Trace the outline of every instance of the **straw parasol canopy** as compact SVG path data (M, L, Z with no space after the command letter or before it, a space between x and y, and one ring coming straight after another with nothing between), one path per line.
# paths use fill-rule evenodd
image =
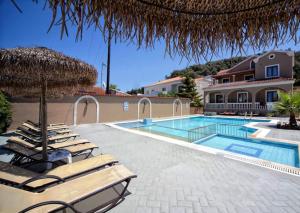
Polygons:
M70 57L50 49L43 47L37 47L35 48L24 48L0 49L0 88L13 95L27 95L40 96L40 89L42 81L42 75L47 83L47 89L50 94L59 95L64 92L70 94L78 91L78 88L95 85L97 77L97 70L92 66L82 61Z
M57 95L63 93L71 94L79 90L78 88L93 86L96 82L97 76L97 70L92 66L77 59L69 57L63 54L44 47L38 47L34 48L24 48L0 49L0 89L1 89L12 95L24 95L41 96L41 119L42 123L41 127L42 131L43 153L43 159L47 161L47 112L46 95Z
M53 11L53 17L49 29L55 24L61 25L61 36L67 32L68 21L77 26L77 36L81 38L84 26L94 26L103 30L112 27L114 37L133 41L137 41L138 46L146 45L146 47L153 45L156 40L165 39L166 51L171 55L175 53L185 56L192 56L198 58L214 53L225 48L230 48L236 51L242 51L245 46L256 48L263 48L272 45L277 45L291 39L297 42L297 32L299 28L300 12L300 0L215 0L211 1L203 0L96 0L98 1L74 0L63 1L57 0L47 0L48 6Z

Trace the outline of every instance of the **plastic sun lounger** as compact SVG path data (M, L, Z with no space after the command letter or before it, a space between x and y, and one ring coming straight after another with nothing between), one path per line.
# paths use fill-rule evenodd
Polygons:
M103 155L95 156L84 160L75 162L71 164L67 164L60 166L48 171L41 174L12 165L8 163L0 162L0 182L14 185L18 188L22 188L27 189L31 191L40 191L53 185L62 182L64 182L69 179L92 171L116 164L118 162L113 156L106 154Z
M49 127L48 125L47 130L50 131L57 131L67 129L69 129L69 127L65 125L61 126L51 126ZM25 122L21 125L31 130L32 131L37 132L41 132L41 129L38 127L36 127L28 123Z
M9 142L2 147L5 148L13 152L15 155L11 160L12 165L13 164L18 164L24 160L24 159L28 159L27 161L45 162L47 161L42 160L42 147L37 147L32 144L28 143L27 145L23 144L20 144L12 142ZM94 144L89 142L90 143L86 143L69 146L66 147L56 148L51 147L51 144L48 148L49 152L61 149L69 151L73 158L74 157L85 154L87 159L92 153L94 149L98 148L98 146ZM54 162L50 162L48 163L52 163Z
M37 123L30 120L27 120L26 123L28 123L37 127L41 126ZM53 126L65 126L65 123L54 123L52 124L47 125L50 127Z
M32 131L29 129L22 126L20 126L16 129L23 132L29 135L32 135L33 137L40 138L41 136L41 132L36 132ZM51 133L55 133L57 135L63 134L67 134L72 132L72 130L68 129L62 129L64 130L49 131L50 135Z
M86 139L78 139L80 140L75 140L58 143L48 144L48 147L51 149L58 149L63 148L80 144L91 143ZM40 141L38 145L32 144L18 137L12 136L6 141L9 143L14 143L18 144L22 146L25 146L29 148L42 149Z
M80 135L76 133L72 133L68 134L61 134L53 136L48 137L48 142L51 143L63 141L66 141L72 138L74 139ZM31 135L23 131L19 130L18 129L15 133L24 138L35 143L39 143L41 142L41 138L38 138L33 135Z
M74 143L70 142L68 142L53 144L48 145L48 149L51 150L60 149L64 149L70 152L72 155L82 151L91 149L98 148L98 146L88 141L83 139ZM16 137L12 137L7 140L8 144L16 144L25 148L31 149L31 150L36 152L40 152L42 151L42 147L41 146L37 146L21 139Z
M4 212L8 213L13 212L27 212L31 210L35 212L47 212L69 208L73 210L73 212L94 212L98 210L105 212L111 209L124 200L125 196L129 194L127 188L132 178L138 177L122 165L115 165L71 180L51 187L39 193L31 192L5 185L0 185L0 212Z

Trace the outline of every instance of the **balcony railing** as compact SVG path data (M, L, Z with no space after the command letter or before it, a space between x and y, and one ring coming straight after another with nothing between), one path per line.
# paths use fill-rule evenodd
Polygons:
M273 107L270 106L273 105L268 103L266 106L261 105L259 102L257 102L253 105L255 106L252 106L252 103L216 103L206 103L205 106L206 109L223 109L240 110L251 110L249 109L256 110L271 110Z

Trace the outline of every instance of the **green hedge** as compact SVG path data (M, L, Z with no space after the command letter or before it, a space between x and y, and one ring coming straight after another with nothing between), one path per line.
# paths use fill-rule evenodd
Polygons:
M0 134L1 134L7 131L7 128L10 126L12 119L11 105L10 104L3 93L0 90Z

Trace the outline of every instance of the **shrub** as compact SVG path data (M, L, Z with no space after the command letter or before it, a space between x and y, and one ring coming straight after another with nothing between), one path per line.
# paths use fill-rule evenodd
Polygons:
M0 134L4 133L10 125L12 120L11 104L10 106L10 104L3 93L0 90Z

